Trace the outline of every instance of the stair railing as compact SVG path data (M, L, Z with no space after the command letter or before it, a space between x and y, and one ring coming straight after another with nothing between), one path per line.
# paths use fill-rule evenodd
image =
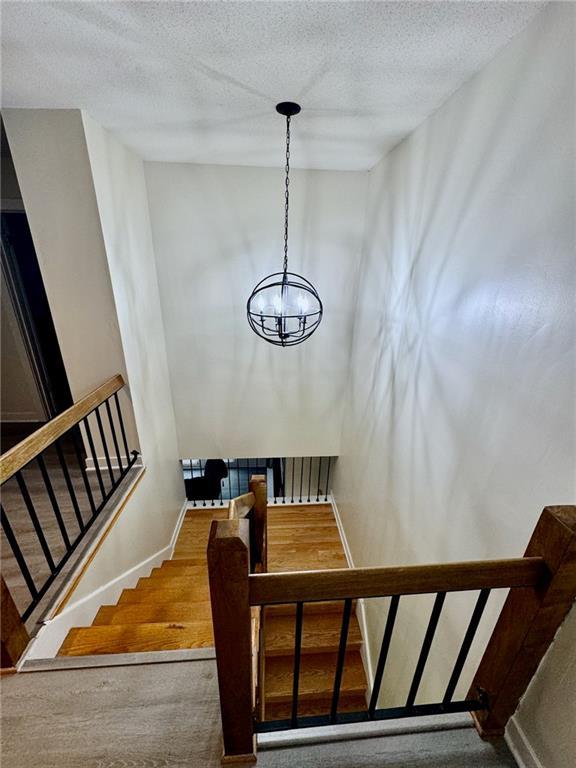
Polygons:
M129 448L118 392L125 386L124 378L119 374L111 378L44 425L0 457L0 484L4 489L10 480L15 484L11 494L3 494L3 501L10 496L19 501L8 508L1 506L1 525L30 598L20 614L2 578L2 606L11 618L8 626L2 624L2 666L13 666L29 640L24 624L45 595L137 460L139 453ZM23 537L36 541L46 564L39 573L24 550ZM53 482L55 467L67 491L60 495ZM88 453L91 460L96 482L91 484L85 461ZM75 521L66 520L64 508L69 508ZM96 443L105 455L98 458ZM30 488L31 470L34 487ZM93 428L99 437L95 442ZM49 451L51 461L47 461Z
M330 484L337 456L314 456L312 457L273 457L222 459L227 473L224 479L217 483L213 492L216 496L210 496L207 486L202 486L197 492L209 497L197 496L192 483L205 476L208 459L196 458L183 459L181 463L188 497L193 506L224 506L236 493L238 497L248 492L248 479L256 474L270 468L272 481L269 499L275 504L303 504L328 502L330 492Z
M399 567L371 568L285 573L250 573L250 537L249 520L213 521L208 550L210 584L220 695L224 749L223 762L256 760L256 733L312 726L367 722L376 720L470 711L481 737L500 736L576 596L576 507L545 507L523 558ZM290 603L296 604L293 683L290 720L265 721L253 693L255 687L252 654L251 608ZM299 716L298 709L303 607L305 603L343 600L342 621L330 711L320 716ZM340 712L339 702L351 610L354 599L391 597L371 694L365 710L358 712ZM404 707L378 708L378 701L399 603L402 595L435 594L435 600ZM431 704L415 704L446 595L464 591L479 591L474 611L463 637L442 701ZM465 700L452 700L490 592L494 588L510 590Z

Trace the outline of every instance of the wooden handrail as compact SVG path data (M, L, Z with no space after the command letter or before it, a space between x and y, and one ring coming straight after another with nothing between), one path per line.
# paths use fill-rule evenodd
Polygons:
M255 498L254 493L250 492L231 499L229 503L228 514L228 520L239 519L243 519L251 510L254 506L255 502Z
M208 552L211 597L225 748L223 762L255 760L254 723L252 715L255 668L253 664L250 612L255 606L321 601L346 600L349 612L352 599L437 593L432 614L421 653L425 663L445 594L451 592L481 590L452 675L456 685L490 589L506 588L510 590L465 702L452 702L453 688L441 704L431 705L436 715L452 705L455 711L471 710L478 730L483 737L501 734L576 597L576 506L545 508L523 558L415 566L253 574L249 573L249 520L213 521ZM396 716L426 714L411 701L410 706L386 710ZM343 617L338 658L345 652L347 625ZM416 692L424 666L415 672ZM360 721L370 713L358 712Z
M0 485L5 482L67 431L78 423L99 405L123 387L125 383L121 374L117 374L75 403L69 408L48 422L0 457Z
M342 569L249 575L249 599L251 605L267 605L294 602L325 601L338 599L378 597L386 596L474 590L487 588L536 587L546 580L547 571L543 557L527 557L523 558L395 567Z

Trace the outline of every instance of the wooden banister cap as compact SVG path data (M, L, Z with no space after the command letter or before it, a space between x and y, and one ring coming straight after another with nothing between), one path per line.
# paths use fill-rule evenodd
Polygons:
M236 518L225 520L214 520L211 525L208 544L208 550L222 549L233 550L244 550L248 549L249 543L249 520L241 518Z
M551 515L559 522L571 530L576 536L576 505L554 505L552 506L548 506L544 508L543 512Z

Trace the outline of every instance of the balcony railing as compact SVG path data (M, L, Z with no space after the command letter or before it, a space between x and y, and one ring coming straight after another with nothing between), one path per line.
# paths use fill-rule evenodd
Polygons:
M288 503L295 504L328 502L331 482L336 457L273 457L263 458L183 459L182 465L187 497L194 506L226 506L230 500L248 492L250 476L263 474L267 480L270 502L283 504Z

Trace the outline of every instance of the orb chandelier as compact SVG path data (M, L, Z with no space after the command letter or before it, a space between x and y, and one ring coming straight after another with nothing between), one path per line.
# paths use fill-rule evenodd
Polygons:
M309 338L319 326L323 312L323 306L318 293L312 283L300 275L288 271L288 237L290 150L290 120L301 111L300 105L290 102L281 102L276 107L277 112L286 117L285 209L283 270L269 275L259 282L254 288L247 302L247 317L252 330L260 337L272 344L284 347L297 345Z

